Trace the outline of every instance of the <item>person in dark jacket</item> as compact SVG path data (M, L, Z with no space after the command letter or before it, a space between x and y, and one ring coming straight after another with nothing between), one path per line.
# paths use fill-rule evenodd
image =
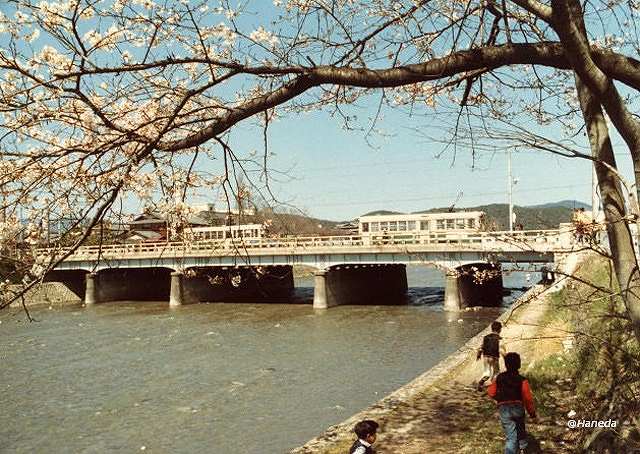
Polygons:
M488 380L491 381L497 376L500 371L499 360L501 353L504 354L504 347L501 347L501 340L500 333L503 325L498 321L494 321L491 325L492 332L484 336L482 345L478 350L476 360L483 359L484 367L483 377L478 381L478 391L483 391L484 383Z
M500 373L488 388L488 395L497 401L501 424L506 435L505 454L524 454L527 446L525 423L525 409L532 419L537 418L532 394L527 379L519 374L521 360L518 353L510 352L504 356L506 372Z
M359 422L355 425L353 430L358 438L353 444L348 454L375 454L375 451L372 446L377 437L377 429L379 428L379 424L372 420L364 420Z

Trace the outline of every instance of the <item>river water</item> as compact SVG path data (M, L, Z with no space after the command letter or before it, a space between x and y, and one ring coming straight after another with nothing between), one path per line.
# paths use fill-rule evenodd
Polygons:
M309 304L199 304L170 309L166 302L115 302L84 308L79 305L31 310L37 322L29 323L18 309L0 313L0 331L2 338L0 377L2 408L0 415L0 453L96 453L115 452L261 454L284 453L388 394L439 362L482 329L500 313L501 309L484 309L455 316L442 311L443 277L437 270L408 266L409 304L405 306L343 306L316 313ZM312 292L310 278L296 280L298 296L308 300ZM526 282L522 272L505 277L505 287L520 287Z

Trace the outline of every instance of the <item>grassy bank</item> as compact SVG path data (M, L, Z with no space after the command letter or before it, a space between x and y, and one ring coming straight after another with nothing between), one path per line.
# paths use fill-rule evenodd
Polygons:
M553 297L545 323L551 324L558 320L567 321L566 346L571 348L568 352L552 355L539 364L534 365L528 373L537 392L537 399L543 413L548 416L547 424L538 428L539 438L554 441L563 446L570 446L570 452L619 453L631 453L640 452L640 362L640 350L634 337L614 280L609 262L595 258L586 262L570 285ZM564 430L569 419L610 420L617 422L616 428L588 428Z
M530 453L596 453L623 454L640 452L640 350L631 333L630 322L625 318L623 305L617 293L607 261L595 259L586 261L564 289L548 296L548 307L536 330L521 342L520 348L512 348L521 352L524 362L522 372L529 380L535 396L539 421L529 423ZM451 452L486 453L502 453L504 441L494 403L483 397L479 399L469 395L467 401L469 408L477 417L472 418L467 430L452 432L448 446ZM616 421L616 428L593 428L567 429L569 419Z

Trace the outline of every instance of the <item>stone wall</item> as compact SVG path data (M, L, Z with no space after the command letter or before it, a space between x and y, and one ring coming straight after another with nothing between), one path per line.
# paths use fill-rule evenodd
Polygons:
M64 284L59 282L45 282L36 285L27 292L25 296L25 303L29 306L43 304L53 305L76 304L81 302L80 298ZM18 292L19 286L10 286L10 291ZM21 305L21 301L19 300L11 304L12 307L16 307Z

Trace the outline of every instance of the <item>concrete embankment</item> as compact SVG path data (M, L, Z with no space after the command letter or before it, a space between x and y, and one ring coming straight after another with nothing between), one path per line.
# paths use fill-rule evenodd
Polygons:
M80 298L66 286L62 283L58 282L44 282L35 285L24 294L24 301L27 306L44 305L54 305L77 304L81 302ZM16 294L21 290L18 286L13 285L9 287L9 292ZM10 306L17 307L23 303L20 297Z
M379 422L382 428L376 447L378 453L414 454L429 452L446 452L447 430L460 425L461 419L454 414L456 410L447 407L442 395L458 395L461 388L469 389L481 374L481 363L475 361L475 354L483 336L491 330L487 327L454 353L414 380L361 412L330 428L322 435L291 451L290 454L336 454L346 452L353 440L352 427L361 419L373 419ZM552 287L534 286L517 300L499 319L505 325L502 334L507 351L519 351L526 357L536 356L530 343L525 346L526 339L533 337L544 328L538 325L549 306L550 295L565 286L568 280L560 279ZM577 267L581 257L574 255L567 257L560 265L560 275L571 275ZM473 417L473 409L462 406L462 412Z

